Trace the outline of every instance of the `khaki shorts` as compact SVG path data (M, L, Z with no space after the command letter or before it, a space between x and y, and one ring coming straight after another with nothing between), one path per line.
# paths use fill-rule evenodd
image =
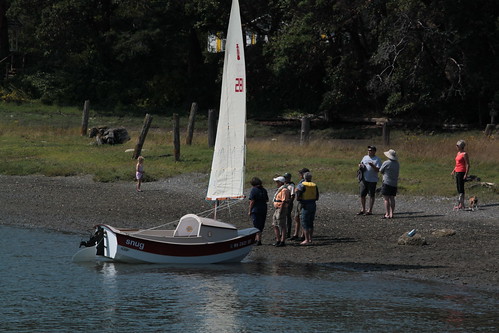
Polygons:
M273 220L272 225L281 228L281 229L286 227L286 216L287 208L285 207L281 208L276 208L273 215Z
M296 205L294 209L295 213L294 216L299 218L301 217L301 213L302 205L300 201L296 201Z

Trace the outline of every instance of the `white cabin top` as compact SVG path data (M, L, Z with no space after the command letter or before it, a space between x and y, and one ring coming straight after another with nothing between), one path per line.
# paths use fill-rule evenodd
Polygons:
M174 236L184 237L195 236L200 236L200 231L203 226L211 228L227 229L236 231L237 229L234 225L227 223L208 218L198 216L194 214L187 214L181 218L179 223L174 232Z

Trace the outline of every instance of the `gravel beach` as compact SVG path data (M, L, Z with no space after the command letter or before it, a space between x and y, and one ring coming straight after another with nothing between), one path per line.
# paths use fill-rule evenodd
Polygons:
M418 279L444 281L460 286L464 285L499 293L499 202L481 202L478 211L453 211L454 198L438 198L397 196L396 218L389 220L380 219L383 215L382 199L377 197L373 216L357 216L359 201L357 196L337 193L321 193L315 224L313 245L300 246L298 242L288 241L286 247L276 248L272 246L273 236L270 208L262 245L254 248L247 259L254 261L265 261L284 265L291 264L324 264L340 269L374 272ZM136 192L134 182L100 183L94 182L91 177L0 176L4 188L0 193L0 224L69 232L75 234L75 253L81 238L87 238L95 224L106 223L120 227L147 228L173 222L186 213L199 213L210 209L210 203L204 200L209 175L193 174L142 184L143 192ZM247 212L248 201L231 207L231 220L225 211L220 218L239 227L247 227L251 225ZM399 237L413 229L417 229L416 238L423 237L427 245L398 245ZM270 195L274 192L269 181L266 185ZM454 235L447 235L450 230L455 231Z

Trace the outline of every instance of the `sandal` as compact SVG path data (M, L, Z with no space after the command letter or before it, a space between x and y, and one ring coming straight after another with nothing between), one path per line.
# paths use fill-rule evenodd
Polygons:
M372 212L366 212L364 215L368 216L369 215L373 215Z
M362 215L366 214L362 211L361 211L356 214L357 215Z

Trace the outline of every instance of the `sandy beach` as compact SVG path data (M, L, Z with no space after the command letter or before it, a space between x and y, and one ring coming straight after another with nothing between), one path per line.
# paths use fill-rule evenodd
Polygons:
M300 246L298 242L288 241L286 247L278 248L272 246L273 236L270 208L263 240L264 245L254 248L247 259L254 261L268 261L280 264L323 264L342 269L374 272L418 279L443 281L460 286L464 285L499 293L499 202L481 202L478 211L452 211L455 198L430 198L397 196L396 218L389 220L381 219L383 211L381 198L377 198L373 216L356 216L360 203L357 196L337 193L322 193L316 215L313 245ZM75 234L75 253L81 238L87 237L95 224L105 223L121 227L137 227L146 228L174 222L185 213L199 213L210 209L210 203L204 200L208 175L184 175L142 185L143 192L137 193L133 182L95 183L90 176L73 177L15 176L0 176L4 188L0 193L1 210L0 224L34 228L42 228ZM245 200L231 209L231 220L225 212L220 218L241 228L251 226L247 211L248 202ZM417 229L417 237L425 237L426 245L398 245L398 238L412 229ZM444 237L438 233L443 230L453 230L456 234ZM270 182L266 182L269 195L274 192Z

